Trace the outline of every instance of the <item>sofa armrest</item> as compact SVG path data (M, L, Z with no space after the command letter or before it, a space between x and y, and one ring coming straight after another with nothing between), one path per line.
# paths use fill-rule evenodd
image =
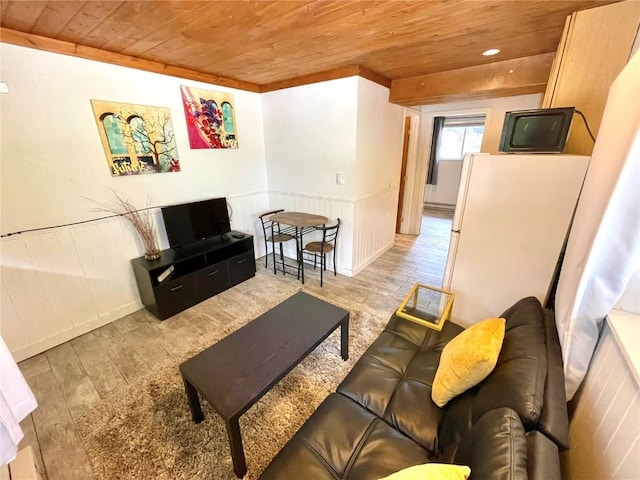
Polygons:
M569 448L569 427L562 353L558 337L554 314L551 310L544 310L544 323L546 334L547 356L547 377L544 395L544 405L539 422L538 429L554 441L562 451Z
M518 414L510 408L500 408L488 412L480 418L461 440L455 454L453 463L459 465L466 465L470 467L473 480L504 480L527 479L527 441L522 423Z

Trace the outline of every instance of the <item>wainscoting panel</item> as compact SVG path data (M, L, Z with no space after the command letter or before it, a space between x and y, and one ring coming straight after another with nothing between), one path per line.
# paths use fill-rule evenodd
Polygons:
M368 196L358 200L355 205L355 214L356 222L354 230L354 238L353 273L356 274L393 246L395 239L395 231L397 210L398 190L391 188L376 194Z
M230 196L227 196L227 201L231 208L232 212L231 225L233 229L241 232L250 234L254 236L254 247L256 258L261 257L264 253L264 246L262 230L258 216L269 209L269 200L267 192L254 193Z
M298 211L323 215L329 218L329 222L333 223L337 217L342 221L337 248L337 272L351 277L393 246L395 238L395 226L398 189L389 189L378 193L364 197L355 201L337 198L304 195L287 192L269 191L269 209L283 208L288 211ZM285 245L285 252L288 257L295 258L295 246L292 242Z
M114 217L69 227L63 227L4 238L0 242L0 274L1 280L0 333L17 362L27 358L142 308L130 260L141 255L144 250L139 237L129 222L119 217ZM232 228L256 235L256 245L260 244L261 230L255 230L257 215L267 209L267 192L261 192L227 197L233 209ZM159 209L152 212L158 228L158 241L161 248L167 248L168 244Z
M141 308L135 284L128 260L138 255L136 233L122 218L111 218L76 226L54 229L2 239L2 322L0 332L17 361L26 358Z
M576 400L576 406L570 427L570 449L565 455L564 463L565 477L570 480L595 479L637 479L640 471L640 387L625 354L607 323L600 342L594 355L582 388Z
M336 269L341 275L352 276L354 212L354 202L350 200L329 197L311 196L287 192L269 191L269 209L283 209L287 211L294 211L310 213L326 216L332 225L338 217L342 220L337 243ZM285 246L285 255L291 258L296 258L295 244L289 241ZM305 242L321 238L318 232L305 236ZM332 270L332 263L330 259L326 268ZM264 253L264 244L260 250Z

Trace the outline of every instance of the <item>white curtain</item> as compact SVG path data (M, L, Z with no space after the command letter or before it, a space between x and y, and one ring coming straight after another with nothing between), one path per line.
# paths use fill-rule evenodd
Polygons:
M598 339L599 329L605 317L621 296L640 261L640 51L636 53L611 86L598 136L570 235L559 281L555 304L556 318L565 366L567 400L572 399L586 373ZM583 128L575 118L573 128Z
M36 408L37 403L35 398L2 338L0 336L0 465L4 465L15 458L18 444L23 437L23 432L19 424L24 418Z

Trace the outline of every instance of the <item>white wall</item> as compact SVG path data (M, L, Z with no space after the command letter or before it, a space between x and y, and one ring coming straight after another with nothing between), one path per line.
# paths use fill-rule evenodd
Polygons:
M326 196L343 199L354 199L356 194L355 164L356 144L356 123L358 76L280 90L263 94L264 132L268 183L270 191ZM346 185L336 185L337 172L345 173Z
M90 210L95 206L83 197L104 201L111 199L111 187L137 204L144 204L148 195L154 205L266 190L266 176L260 95L47 52L10 45L2 44L2 80L7 82L11 93L0 96L2 120L1 142L2 154L2 233L77 221L101 216ZM167 107L171 108L182 172L120 177L111 177L91 108L90 98ZM182 84L234 93L240 149L190 150L179 88Z
M326 215L332 223L338 217L342 222L338 243L337 269L340 274L353 275L357 269L371 261L392 245L395 226L395 214L401 157L403 108L388 103L388 89L357 76L290 88L263 94L263 101L266 161L269 184L269 203L271 207ZM336 173L345 174L345 185L337 185ZM295 256L292 244L287 251L288 256Z
M356 172L356 224L354 234L354 257L353 268L354 272L359 271L392 246L394 242L403 144L404 108L388 102L388 89L368 80L358 77L357 145Z
M434 204L454 207L456 202L463 162L460 160L448 160L439 162L437 176L437 185L426 184L424 196L424 202L428 204Z
M264 211L268 205L261 96L257 94L6 44L0 44L1 67L0 79L8 83L10 94L0 95L1 203L2 234L81 221L101 217L90 200L111 201L110 187L139 206L144 206L148 195L153 206L227 195L234 212L232 227L254 234L258 211ZM17 359L23 358L111 321L141 307L129 260L143 253L142 245L129 225L118 219L112 219L3 238L1 242L2 290L1 332ZM91 108L90 98L171 108L182 172L119 177L111 177ZM180 84L234 93L239 146L238 150L190 150L180 94ZM163 247L168 246L160 221L159 236Z
M384 190L399 187L402 153L404 110L401 106L389 103L388 98L388 89L364 78L357 77L358 81L357 138L356 165L357 174L356 183L356 198L378 193Z
M352 243L355 193L356 125L357 103L357 76L290 88L263 94L264 135L267 171L269 182L269 208L282 208L288 211L299 211L324 215L333 223L337 217L342 221L337 248L336 267L338 272L349 275L351 271L353 248ZM295 244L285 244L285 255L295 258ZM336 182L336 173L344 173L346 183L339 186Z
M409 177L414 182L411 200L405 207L404 217L409 219L407 231L412 234L420 234L422 208L425 200L426 178L430 145L433 127L433 120L435 116L450 116L476 114L486 114L485 129L481 150L485 153L497 153L505 112L514 110L538 108L542 98L541 94L527 95L442 104L428 105L422 106L422 118L420 132L418 159L415 171L410 172ZM449 199L456 196L452 191L457 191L457 183L451 182L448 186L451 191L441 189L437 194L443 198Z
M258 230L257 214L272 207L313 212L343 220L337 270L350 276L392 246L402 144L402 108L388 103L388 89L358 77L353 77L283 90L261 95L0 43L1 66L0 79L8 84L11 93L0 96L1 202L2 234L86 221L81 224L12 235L2 239L1 333L18 361L141 308L129 261L144 252L135 231L122 219L101 219L92 201L110 202L113 189L135 204L157 206L225 195L233 208L232 228L255 234ZM111 178L89 100L93 99L170 107L182 172ZM179 90L180 84L234 93L239 146L237 150L190 150ZM160 244L164 248L168 246L159 210L154 210ZM336 172L345 174L345 185L336 184ZM257 257L262 255L262 241L255 241Z

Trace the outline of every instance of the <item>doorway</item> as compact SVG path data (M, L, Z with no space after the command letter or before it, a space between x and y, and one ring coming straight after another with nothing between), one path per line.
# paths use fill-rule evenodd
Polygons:
M412 160L411 154L407 163L406 173L403 177L405 182L404 200L400 233L419 236L422 228L422 216L426 198L428 199L427 206L437 208L454 209L462 162L461 158L474 143L473 138L464 136L456 142L461 151L457 159L450 159L454 155L449 154L447 158L437 165L442 167L436 178L437 186L427 186L427 178L434 134L436 117L443 117L447 119L446 134L456 128L462 128L463 125L453 125L455 119L461 120L480 117L486 119L483 123L483 135L481 143L477 149L486 151L486 144L489 139L490 135L485 135L485 130L493 128L491 118L492 108L486 107L443 110L438 110L423 106L416 118L417 128L412 127L412 131L417 133L410 138L417 143L415 156ZM433 200L429 197L437 188L441 194L447 188L442 186L450 182L451 177L455 185L447 190L454 193L449 195L449 200ZM447 148L446 152L450 152L451 148Z
M474 115L438 116L434 117L433 128L429 153L420 237L426 236L428 244L431 245L430 253L433 258L439 260L432 265L438 276L438 285L443 286L450 246L453 218L459 191L464 155L480 152L484 133L486 114ZM431 228L425 229L425 224Z
M401 166L401 174L399 186L398 202L396 222L396 233L400 233L401 229L401 225L403 220L402 215L404 204L404 199L407 177L406 173L407 167L409 144L411 132L411 118L407 116L405 118L403 138L403 146Z
M466 154L480 152L484 133L486 114L482 112L472 114L434 115L431 130L431 140L425 146L423 155L427 158L426 172L420 181L423 182L424 194L421 199L421 220L416 243L423 246L429 254L429 280L433 286L442 287L447 265L454 211L458 193L463 160Z
M484 131L486 116L482 115L456 116L438 116L434 118L431 144L429 150L429 155L424 200L424 206L454 210L457 199L464 156L471 153L480 153Z
M406 172L415 172L418 162L418 143L421 112L407 108L405 116L403 139L403 146L399 188L398 197L398 203L396 221L396 233L410 233L407 229L408 217L406 213L412 211L408 199L412 199L414 186L413 179L410 179Z

